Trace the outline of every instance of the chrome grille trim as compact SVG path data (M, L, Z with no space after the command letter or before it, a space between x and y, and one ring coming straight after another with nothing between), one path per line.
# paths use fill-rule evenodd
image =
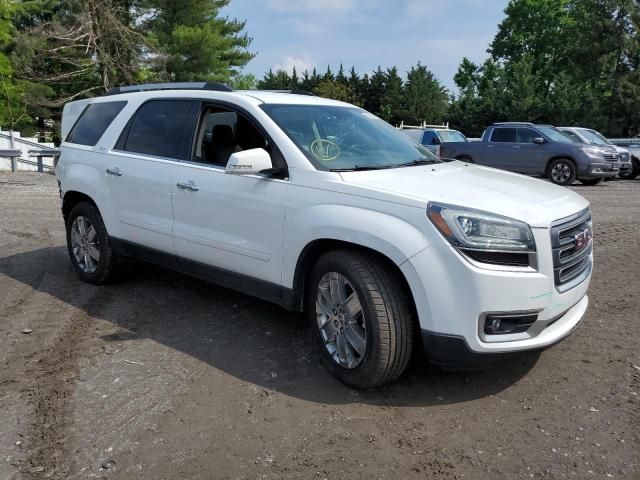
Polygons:
M576 252L575 247L575 235L587 229L592 231L590 210L588 208L576 214L559 220L552 223L550 232L551 238L555 285L558 290L562 292L572 288L586 279L591 271L591 254L594 246L591 238L588 244Z

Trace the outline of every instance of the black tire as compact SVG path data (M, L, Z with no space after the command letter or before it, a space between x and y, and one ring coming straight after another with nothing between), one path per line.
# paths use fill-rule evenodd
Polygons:
M602 178L597 178L595 179L580 179L579 181L583 184L589 186L594 186L603 183L604 179Z
M572 160L564 158L560 158L554 160L550 162L547 168L547 178L553 183L558 185L567 186L572 184L575 182L577 174L577 169L575 164ZM555 168L560 168L568 172L568 175L562 178L555 178L553 173Z
M640 160L639 160L634 157L633 159L632 157L632 168L623 174L619 174L619 178L626 180L631 180L635 179L639 174L640 176Z
M414 317L411 299L403 278L389 265L383 260L369 254L351 250L336 250L323 255L316 263L311 273L306 295L305 309L324 364L331 373L345 384L362 389L377 387L397 379L405 370L411 358L414 344ZM338 273L347 279L357 294L362 310L366 327L366 351L355 368L345 368L334 359L326 347L318 322L319 317L316 311L316 301L321 278L331 272Z
M106 284L115 278L117 269L117 256L113 249L110 239L100 213L94 205L84 202L74 206L68 216L66 224L66 233L67 245L70 259L74 269L83 281L93 284L98 285ZM72 227L75 219L80 216L88 218L96 231L100 256L96 269L92 272L88 272L84 270L78 261L73 251L73 246L71 238L72 232Z

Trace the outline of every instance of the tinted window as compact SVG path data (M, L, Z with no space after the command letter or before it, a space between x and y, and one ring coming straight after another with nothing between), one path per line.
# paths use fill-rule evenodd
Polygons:
M429 131L425 131L422 140L422 144L425 145L432 145L433 143L433 139L437 137L436 136L435 132Z
M187 159L189 155L189 146L196 115L194 106L195 102L188 100L164 100L162 101L151 101L142 105L135 115L129 127L123 149L132 152L181 159Z
M518 128L517 133L517 143L533 143L534 138L541 138L541 135L536 131L532 129L528 128Z
M493 142L516 142L516 128L495 128L492 135L491 140Z
M94 146L114 119L127 103L126 101L121 101L117 102L110 102L94 103L87 106L79 118L66 139L67 142L90 146Z

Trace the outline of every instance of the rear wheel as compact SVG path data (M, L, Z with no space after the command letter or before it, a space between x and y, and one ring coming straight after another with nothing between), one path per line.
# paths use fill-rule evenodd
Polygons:
M117 259L101 216L97 209L91 203L80 203L73 207L67 219L66 227L68 252L73 266L81 279L87 282L98 285L106 283L114 278L116 269Z
M405 370L411 357L413 344L413 311L408 293L399 274L383 261L364 253L348 250L336 250L323 255L314 266L307 291L306 306L307 315L324 364L330 372L344 383L357 388L373 388L397 379Z
M583 184L589 186L594 186L599 184L603 182L605 180L602 178L599 178L595 179L580 179L579 181Z
M576 179L577 172L575 164L569 159L560 158L551 161L547 169L547 176L551 182L560 185L567 186L573 184Z

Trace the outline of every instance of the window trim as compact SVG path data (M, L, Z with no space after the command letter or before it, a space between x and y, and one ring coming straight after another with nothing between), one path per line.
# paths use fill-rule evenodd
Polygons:
M116 119L123 111L128 104L128 100L112 100L114 101L92 102L86 104L66 136L63 143L69 143L73 145L78 145L93 148L98 144L106 132L113 124ZM121 108L106 126L94 144L77 143L70 140L71 137L82 119L91 106L98 105L103 104L122 104Z
M519 142L515 141L509 142L504 142L494 141L493 138L496 131L500 129L502 130L513 129L515 132L515 136L514 140L517 140L517 127L494 127L491 133L489 140L490 143L500 144L517 143Z
M228 101L214 99L200 98L195 98L200 104L196 123L192 133L191 146L189 160L180 160L180 162L212 169L221 170L225 170L225 167L201 162L197 162L193 160L195 155L197 136L205 109L209 107L213 107L222 108L243 116L268 142L273 150L270 154L273 162L273 155L278 155L284 165L285 170L281 177L274 177L277 179L289 179L289 168L285 157L275 141L260 122L256 119L254 115L244 108Z
M185 101L191 103L190 109L194 111L199 100L188 97L162 97L160 98L150 98L141 103L131 115L125 126L123 128L116 142L113 147L114 151L121 152L132 155L141 155L152 158L169 160L179 162L184 159L165 155L156 155L151 153L130 151L125 148L133 123L135 119L145 105L152 102L181 101ZM188 139L189 135L186 131L187 126L183 124L182 130L179 135L179 141L182 145L181 149L190 154Z

